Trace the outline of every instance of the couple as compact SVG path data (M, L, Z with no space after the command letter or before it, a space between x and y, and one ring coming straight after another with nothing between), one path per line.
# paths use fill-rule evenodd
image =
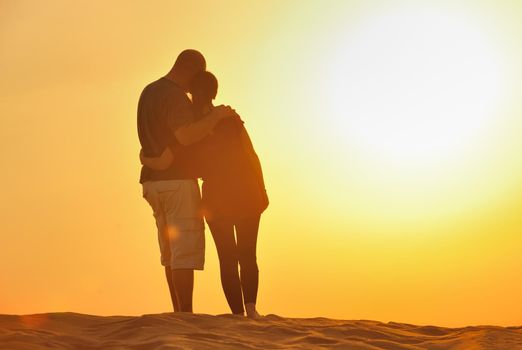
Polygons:
M143 189L143 195L152 208L157 228L162 262L175 312L192 312L194 270L203 270L205 253L204 216L211 231L218 253L222 286L232 313L257 318L256 304L258 285L258 269L256 259L256 244L261 213L267 208L268 202L260 163L242 121L230 106L213 106L218 84L214 75L206 70L206 61L202 54L195 50L186 50L180 53L173 67L168 74L145 87L140 97L138 105L138 134L142 149L140 155L142 166L140 179ZM202 196L197 181L198 177L203 179Z

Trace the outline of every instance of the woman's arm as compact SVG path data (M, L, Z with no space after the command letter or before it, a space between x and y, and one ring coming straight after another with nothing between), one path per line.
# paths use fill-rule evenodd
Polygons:
M141 164L145 166L154 170L164 170L170 167L174 159L173 154L169 147L166 147L162 153L160 157L147 157L143 155L143 150L140 151L140 160Z
M266 189L261 164L258 156L254 149L253 145L246 129L245 130L244 126L240 132L240 138L248 158L255 171L257 176L260 181L261 188L263 196L264 196L265 206L268 206L268 197L266 193Z

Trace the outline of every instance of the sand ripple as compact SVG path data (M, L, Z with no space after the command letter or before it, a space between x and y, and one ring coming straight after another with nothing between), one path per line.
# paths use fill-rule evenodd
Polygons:
M459 328L450 328L370 321L348 321L319 318L297 319L269 315L260 320L251 320L228 315L215 316L166 313L136 317L126 316L103 317L73 313L49 313L32 315L0 315L0 349L134 349L138 350L153 349L161 350L174 349L350 349L373 350L382 349L405 350L444 349L469 350L482 349L522 350L522 327L507 327L483 326Z

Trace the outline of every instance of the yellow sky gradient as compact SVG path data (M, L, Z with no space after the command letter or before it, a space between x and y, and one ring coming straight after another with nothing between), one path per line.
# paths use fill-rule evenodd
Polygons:
M0 313L20 314L59 311L71 311L101 315L157 313L171 311L150 208L140 196L136 104L143 86L167 73L181 49L197 48L207 57L208 67L219 79L218 103L230 104L242 115L262 162L271 203L262 220L258 248L260 271L259 311L287 316L361 319L455 326L474 324L518 325L522 323L522 122L520 117L522 110L522 6L516 1L317 1L206 1L195 5L182 1L48 1L0 0L0 149L3 165L0 177L3 187L0 211ZM224 313L229 312L220 286L215 245L207 231L206 270L196 274L195 312ZM450 75L440 77L421 65L425 58L452 70ZM405 91L414 95L405 105L386 105L401 98ZM431 40L438 44L415 50ZM483 102L495 94L495 102ZM400 50L394 44L409 44Z

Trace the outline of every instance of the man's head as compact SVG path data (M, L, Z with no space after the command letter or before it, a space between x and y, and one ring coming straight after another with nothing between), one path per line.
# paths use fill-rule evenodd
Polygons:
M179 54L173 67L169 73L168 76L173 79L186 91L188 91L191 82L194 77L201 71L205 71L206 67L206 62L204 57L198 50L188 49L183 51Z

